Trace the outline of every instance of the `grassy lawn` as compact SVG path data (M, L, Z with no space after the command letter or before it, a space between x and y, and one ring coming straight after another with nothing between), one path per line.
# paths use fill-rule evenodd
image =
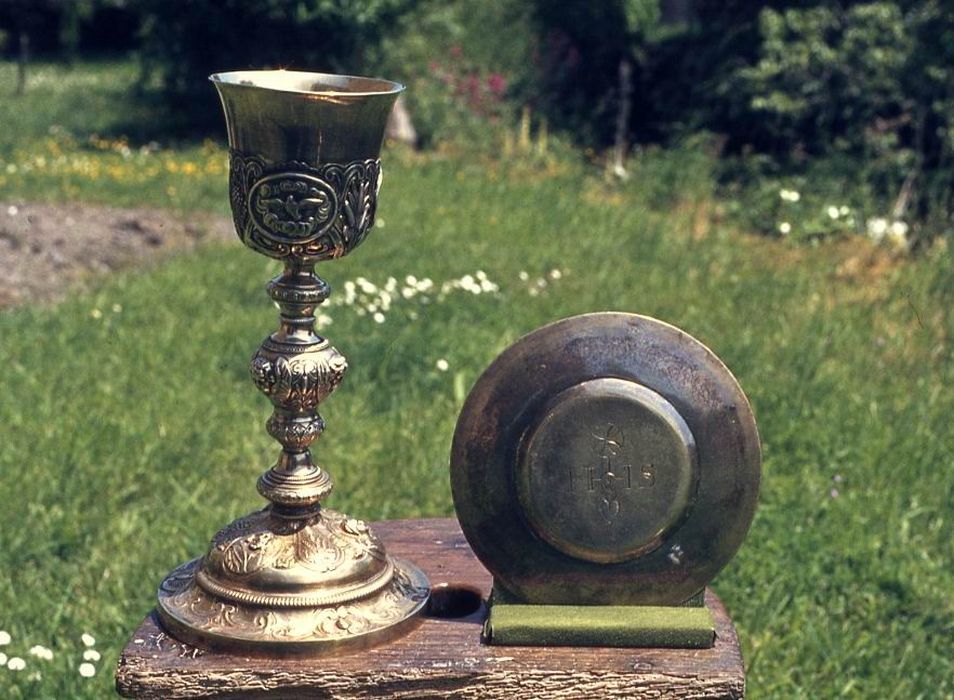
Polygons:
M359 305L333 304L326 332L349 358L350 374L323 411L329 429L315 451L339 487L328 504L369 519L452 514L447 468L451 432L466 392L486 365L516 337L552 320L589 311L616 309L657 316L694 334L723 358L752 398L766 454L760 507L745 547L714 583L733 615L743 642L751 698L933 698L954 696L954 456L953 276L951 254L941 245L917 259L893 258L859 238L804 248L740 233L723 224L699 155L651 153L635 163L627 185L610 185L575 160L490 160L389 150L379 212L382 222L364 247L320 270L341 296L346 281L362 276L379 287L411 275L441 284L481 270L500 290L477 295L451 287L446 294L397 300L380 324ZM278 453L263 427L269 406L249 382L246 360L277 319L263 287L277 266L234 243L168 259L153 268L104 279L95 291L50 307L0 312L0 627L13 637L0 651L28 661L22 672L0 668L0 697L102 698L111 693L113 665L130 632L153 605L156 585L173 566L202 552L216 528L261 505L253 481ZM117 139L114 128L129 116L120 80L135 74L123 63L76 67L71 73L50 66L24 99L0 100L0 201L67 200L225 211L227 201L223 148L212 144L146 148ZM79 676L84 632L93 635L102 658L92 679ZM52 661L28 655L35 643L53 649ZM12 85L12 67L0 64L0 86Z

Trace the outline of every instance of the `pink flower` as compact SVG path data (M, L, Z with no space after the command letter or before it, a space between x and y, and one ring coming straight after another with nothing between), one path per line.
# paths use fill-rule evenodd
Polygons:
M506 92L507 86L507 80L501 73L491 73L486 80L487 89L495 96L500 97Z

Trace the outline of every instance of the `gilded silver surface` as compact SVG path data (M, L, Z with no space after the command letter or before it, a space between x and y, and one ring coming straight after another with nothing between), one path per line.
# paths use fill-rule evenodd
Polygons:
M233 149L230 153L230 196L235 228L243 242L252 249L274 258L319 261L343 256L362 241L373 224L381 174L380 160L372 159L345 164L331 163L316 165L295 161L271 165L263 158Z
M329 286L313 272L316 262L344 256L362 242L373 224L381 173L378 157L388 112L402 87L389 81L287 71L251 71L211 76L221 95L230 137L230 201L237 234L250 249L285 262L285 270L268 284L268 294L279 308L280 328L265 339L249 364L252 381L274 406L265 430L282 446L277 462L258 479L258 489L271 505L236 521L217 532L205 556L178 567L161 583L158 599L159 619L180 639L202 646L318 653L367 647L405 632L428 601L429 584L419 569L406 562L391 559L365 522L320 506L333 489L332 477L312 457L310 448L326 427L317 407L340 385L348 366L345 357L315 330L315 310L330 294Z

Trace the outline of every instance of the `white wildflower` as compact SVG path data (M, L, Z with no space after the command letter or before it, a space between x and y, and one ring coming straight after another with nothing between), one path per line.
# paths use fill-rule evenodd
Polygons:
M18 207L14 205L10 205L7 210L8 215L12 217L12 216L16 216L18 213Z
M791 224L788 222L781 222L778 227L778 230L784 235L788 235L791 231Z
M373 315L373 319L376 323L380 324L384 323L386 319L384 314L380 312L375 312Z
M886 238L889 243L896 248L901 249L907 248L909 243L907 236L908 226L904 221L894 221L891 225L887 233Z
M94 637L88 633L83 633L81 636L81 640L84 646L91 647L95 645L96 641Z
M10 644L11 640L10 634L6 631L0 630L0 646L4 646Z
M459 280L459 287L465 291L475 294L479 294L482 292L481 285L477 282L473 276L468 274L463 277Z
M418 283L417 278L413 275L407 275L405 279L405 283L410 287L415 287Z
M93 662L98 661L102 658L101 657L100 653L94 649L88 649L84 651L83 658L85 661L89 661Z
M867 220L866 224L867 236L877 243L881 241L884 237L888 230L889 226L887 219L879 217L877 218L872 218Z
M80 675L85 678L91 678L95 675L96 671L95 666L91 663L85 662L79 665L78 671Z
M40 645L35 645L29 649L29 654L38 658L46 660L53 660L53 653L50 649Z
M17 657L13 657L8 660L7 664L7 668L12 671L19 671L25 669L26 663L23 658Z
M839 208L839 214L842 216L847 216L850 212L849 206L843 205Z
M402 288L401 295L404 299L411 299L417 292L416 288L412 286Z
M99 308L95 308L90 311L90 316L94 319L98 319L102 318L102 312Z
M557 269L552 269L549 274L550 279L554 280L558 280L562 278L562 274L561 270Z
M118 303L114 303L111 308L113 313L121 313L123 309L122 305Z
M386 223L384 219L382 218L377 218L374 223L374 224L377 228L382 229L386 227Z
M518 275L519 279L522 281L528 281L529 279L529 274L525 271L521 270Z
M785 201L792 202L798 202L800 199L800 192L792 190L782 189L779 193L781 199Z
M838 207L831 205L827 207L827 215L833 220L838 219L840 215Z
M435 366L438 371L442 372L446 372L449 368L449 364L447 360L443 358L441 358L436 361Z

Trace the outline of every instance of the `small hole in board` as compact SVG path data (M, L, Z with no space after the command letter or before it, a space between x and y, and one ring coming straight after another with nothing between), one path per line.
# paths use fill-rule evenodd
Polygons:
M462 618L473 614L480 609L482 602L482 597L479 591L471 587L461 584L454 584L442 583L432 587L424 615L431 618L446 619Z

